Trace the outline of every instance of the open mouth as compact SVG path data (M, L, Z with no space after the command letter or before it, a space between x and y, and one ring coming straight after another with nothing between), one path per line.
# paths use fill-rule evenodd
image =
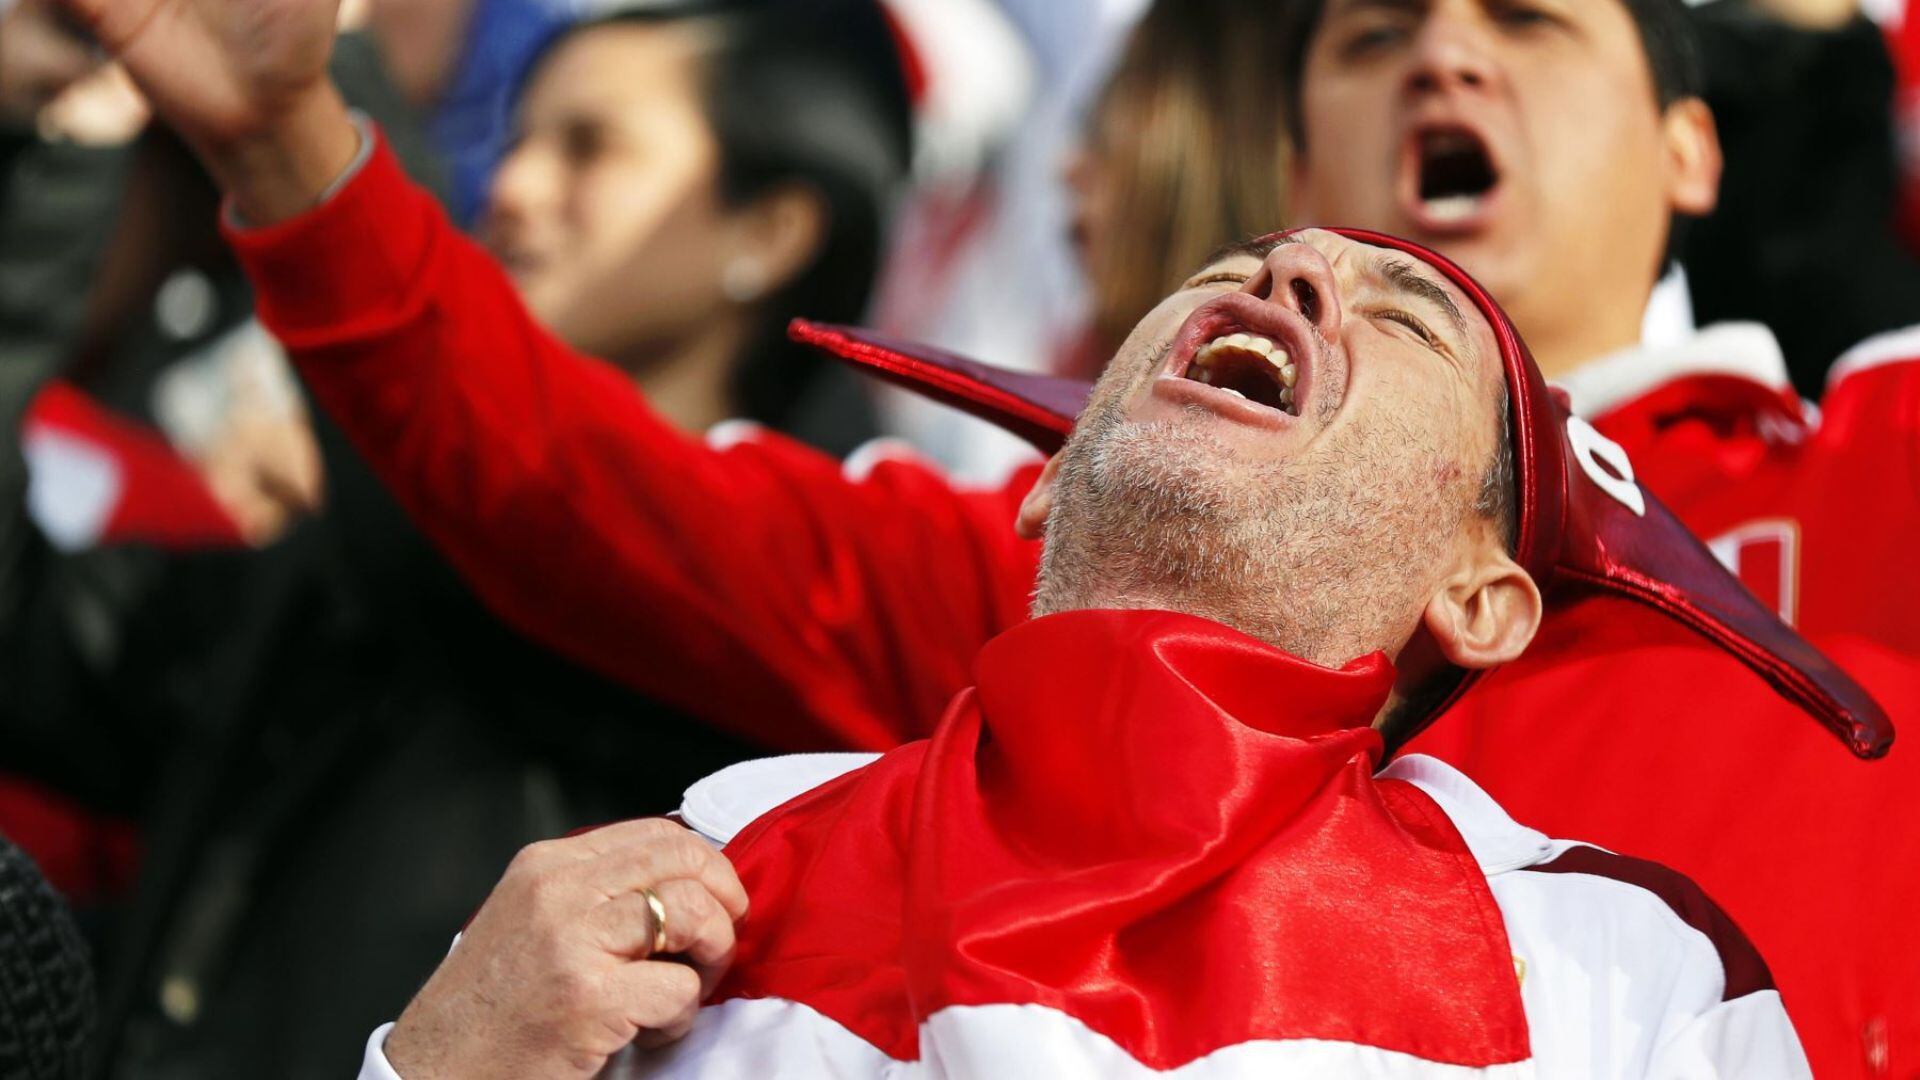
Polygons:
M1240 332L1218 336L1200 347L1188 368L1186 378L1290 415L1298 416L1295 393L1299 370L1286 349L1266 337Z
M1418 173L1418 199L1423 216L1436 225L1458 224L1470 221L1479 213L1500 182L1498 170L1484 141L1474 132L1459 128L1426 130L1417 135Z

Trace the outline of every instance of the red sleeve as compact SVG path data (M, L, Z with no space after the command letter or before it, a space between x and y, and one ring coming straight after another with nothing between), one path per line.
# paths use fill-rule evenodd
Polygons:
M884 749L927 733L969 675L973 655L988 638L1024 617L1038 552L1012 534L1013 514L1034 472L1018 473L1001 491L960 493L931 468L893 460L854 481L830 458L770 434L716 450L669 427L615 368L575 354L533 322L493 260L459 234L381 145L361 173L320 209L273 228L228 235L257 290L259 316L289 349L317 400L342 427L420 526L494 612L531 637L632 687L711 722L776 747Z

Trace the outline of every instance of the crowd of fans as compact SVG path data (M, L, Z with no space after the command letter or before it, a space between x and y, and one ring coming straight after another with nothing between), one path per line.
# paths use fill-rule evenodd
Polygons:
M703 716L696 702L645 691L668 678L616 640L560 653L523 635L443 537L415 522L302 384L262 320L221 229L237 227L212 181L59 0L0 0L0 836L0 1076L351 1077L369 1030L398 1014L519 848L587 825L674 810L688 784L735 761L824 743ZM861 469L907 442L965 476L1035 466L982 427L922 411L788 341L791 318L866 324L1016 367L1093 376L1145 313L1225 241L1293 224L1300 27L1286 0L367 0L343 4L331 72L350 104L502 266L528 310L571 349L603 359L675 429L724 442L742 421L784 433ZM1646 339L1740 319L1772 326L1800 394L1817 400L1829 366L1852 343L1920 321L1920 262L1906 212L1920 175L1899 137L1920 71L1920 15L1853 0L1717 0L1690 8L1725 174L1716 205L1677 225ZM567 567L555 591L595 588L591 565Z

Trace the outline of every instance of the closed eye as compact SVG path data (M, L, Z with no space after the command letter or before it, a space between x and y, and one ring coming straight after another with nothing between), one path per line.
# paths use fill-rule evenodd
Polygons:
M1378 317L1404 325L1415 333L1427 345L1437 351L1442 351L1444 346L1440 339L1419 319L1412 314L1395 309L1386 309L1373 313Z
M1550 13L1521 2L1509 2L1498 6L1494 14L1496 18L1502 25L1517 29L1526 29L1558 24L1559 20Z
M1352 34L1338 49L1339 55L1349 59L1359 59L1373 53L1401 43L1407 38L1408 32L1402 28L1394 26L1380 26L1362 30Z
M1230 284L1237 287L1243 285L1250 279L1250 275L1228 272L1219 272L1190 280L1184 288L1190 289L1199 288L1209 285L1218 284Z

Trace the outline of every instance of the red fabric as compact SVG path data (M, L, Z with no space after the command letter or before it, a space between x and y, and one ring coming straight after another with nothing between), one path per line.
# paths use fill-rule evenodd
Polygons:
M139 859L137 832L130 822L91 811L30 779L0 774L0 832L31 856L51 885L73 905L84 908L118 903L131 896Z
M321 210L275 229L229 234L259 290L259 315L294 355L308 384L427 533L495 612L533 637L652 696L778 749L886 749L926 734L960 686L979 644L1024 617L1038 550L1013 536L1011 525L1036 465L1000 491L958 493L936 473L908 462L882 461L862 483L848 482L835 460L771 435L718 451L667 426L615 368L573 353L533 322L493 260L451 228L430 198L409 184L384 145L361 175Z
M1677 628L1621 602L1595 601L1556 616L1522 660L1488 679L1412 749L1441 756L1467 772L1518 818L1553 835L1570 835L1677 867L1722 903L1766 955L1818 1077L1920 1077L1920 791L1920 623L1920 567L1911 540L1920 527L1920 362L1871 368L1843 380L1827 397L1818 429L1808 432L1793 397L1744 381L1705 377L1674 382L1599 419L1598 427L1628 450L1641 479L1704 538L1745 532L1753 540L1733 553L1757 594L1789 598L1797 629L1868 688L1907 732L1884 761L1860 764L1740 666ZM1799 432L1803 441L1768 437L1767 430Z
M666 429L613 370L570 354L533 326L488 258L459 238L383 152L336 201L271 233L236 236L270 324L286 337L323 401L478 591L521 630L630 684L777 745L881 748L931 731L981 643L1021 619L1037 553L1007 528L1031 472L996 493L959 494L931 471L891 461L853 485L830 463L774 438L715 453ZM1920 1065L1920 828L1920 749L1898 744L1884 762L1862 763L1732 658L1639 606L1608 598L1557 614L1524 661L1486 681L1417 747L1459 763L1522 821L1675 866L1719 899L1767 956L1820 1077L1914 1076ZM1631 405L1599 425L1630 452L1641 478L1702 536L1782 520L1798 535L1798 629L1876 693L1898 722L1920 717L1914 537L1920 475L1920 363L1860 372L1829 397L1819 435L1796 446L1766 442L1751 409L1728 416L1719 391L1702 390L1658 423ZM1753 564L1778 584L1781 544L1773 539ZM1884 1044L1892 1071L1868 1069L1868 1051Z
M1377 654L1334 672L1296 659L1215 623L1172 613L1099 611L1052 616L1009 630L980 653L977 688L962 694L929 743L910 745L755 822L727 849L754 901L722 997L775 997L809 1004L900 1060L917 1058L917 1025L947 1006L1032 1003L1071 1014L1155 1069L1172 1069L1224 1047L1261 1039L1327 1039L1379 1047L1451 1064L1485 1067L1529 1057L1527 1028L1503 920L1474 859L1445 815L1416 787L1372 777L1383 747L1369 724L1392 687L1393 669ZM1099 747L1100 768L1086 767L1089 748Z
M215 499L194 466L179 455L161 434L138 422L114 414L71 385L58 381L47 384L30 406L24 421L25 430L52 429L88 442L113 460L122 478L117 499L96 544L141 543L182 550L245 546L235 521Z
M1050 455L1062 447L1087 399L1089 384L1080 380L992 367L927 346L895 342L880 334L795 319L789 328L789 337L855 364L861 371L992 422Z

